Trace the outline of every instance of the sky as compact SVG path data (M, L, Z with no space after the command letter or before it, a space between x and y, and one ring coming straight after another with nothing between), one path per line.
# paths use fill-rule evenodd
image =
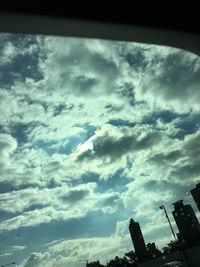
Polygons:
M167 222L160 205L165 204L174 228L178 232L171 213L173 209L172 203L180 199L192 206L199 218L196 206L189 191L200 181L200 58L192 53L175 48L127 42L91 39L0 33L0 265L15 261L19 267L84 267L86 261L100 260L103 264L117 255L122 256L133 248L128 229L130 217L139 222L146 242L155 242L160 249L173 239Z

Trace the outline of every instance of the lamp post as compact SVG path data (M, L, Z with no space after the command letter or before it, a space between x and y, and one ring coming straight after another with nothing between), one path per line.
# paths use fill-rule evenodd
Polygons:
M164 205L161 205L159 208L163 210L164 210L166 218L167 218L171 231L174 237L175 241L177 241L178 245L178 248L181 259L184 259L182 260L187 262L187 258L186 257L185 252L180 243L179 242L179 241L176 236L172 227L172 225L168 216L166 209Z
M178 241L177 237L176 236L172 227L172 225L168 216L166 209L164 205L161 205L159 208L163 210L164 210L166 218L167 218L170 228L175 240Z

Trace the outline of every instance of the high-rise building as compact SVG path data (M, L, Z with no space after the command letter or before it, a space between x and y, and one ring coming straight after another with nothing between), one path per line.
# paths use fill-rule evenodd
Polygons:
M141 261L146 258L147 254L145 243L141 230L139 223L134 221L133 219L130 219L129 229L132 241L135 251L135 253L138 259L138 261Z
M173 202L174 208L174 209L172 213L175 220L180 233L178 235L180 239L184 241L187 245L191 245L196 242L199 241L200 235L200 225L193 209L190 204L185 205L183 204L183 200L180 200L174 203Z
M199 183L195 186L197 187L193 189L192 188L191 193L196 204L200 212L200 183Z

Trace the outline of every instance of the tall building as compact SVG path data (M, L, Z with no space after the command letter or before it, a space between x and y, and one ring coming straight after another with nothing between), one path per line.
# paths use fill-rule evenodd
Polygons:
M134 221L133 219L130 219L129 229L132 241L135 251L135 253L138 259L138 261L141 261L146 258L147 254L146 248L144 240L139 223Z
M194 212L193 208L189 204L185 205L183 204L183 200L180 200L174 203L173 202L174 208L174 209L172 213L175 220L180 233L178 235L181 240L185 241L186 245L191 245L195 243L200 240L200 225Z
M196 204L200 212L200 183L199 183L195 186L197 187L193 189L192 188L191 193Z

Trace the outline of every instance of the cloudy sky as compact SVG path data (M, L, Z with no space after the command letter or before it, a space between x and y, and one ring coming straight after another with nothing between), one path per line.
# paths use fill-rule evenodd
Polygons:
M196 212L196 207L191 197L190 191L200 179L200 59L195 55L179 49L150 45L112 41L25 35L0 34L0 264L16 261L20 267L84 267L86 258L90 261L100 259L103 263L116 255L120 256L133 249L128 230L128 224L131 217L140 222L146 243L155 242L160 249L172 238L168 224L159 205L165 204L171 219L172 203L179 199L191 204Z

